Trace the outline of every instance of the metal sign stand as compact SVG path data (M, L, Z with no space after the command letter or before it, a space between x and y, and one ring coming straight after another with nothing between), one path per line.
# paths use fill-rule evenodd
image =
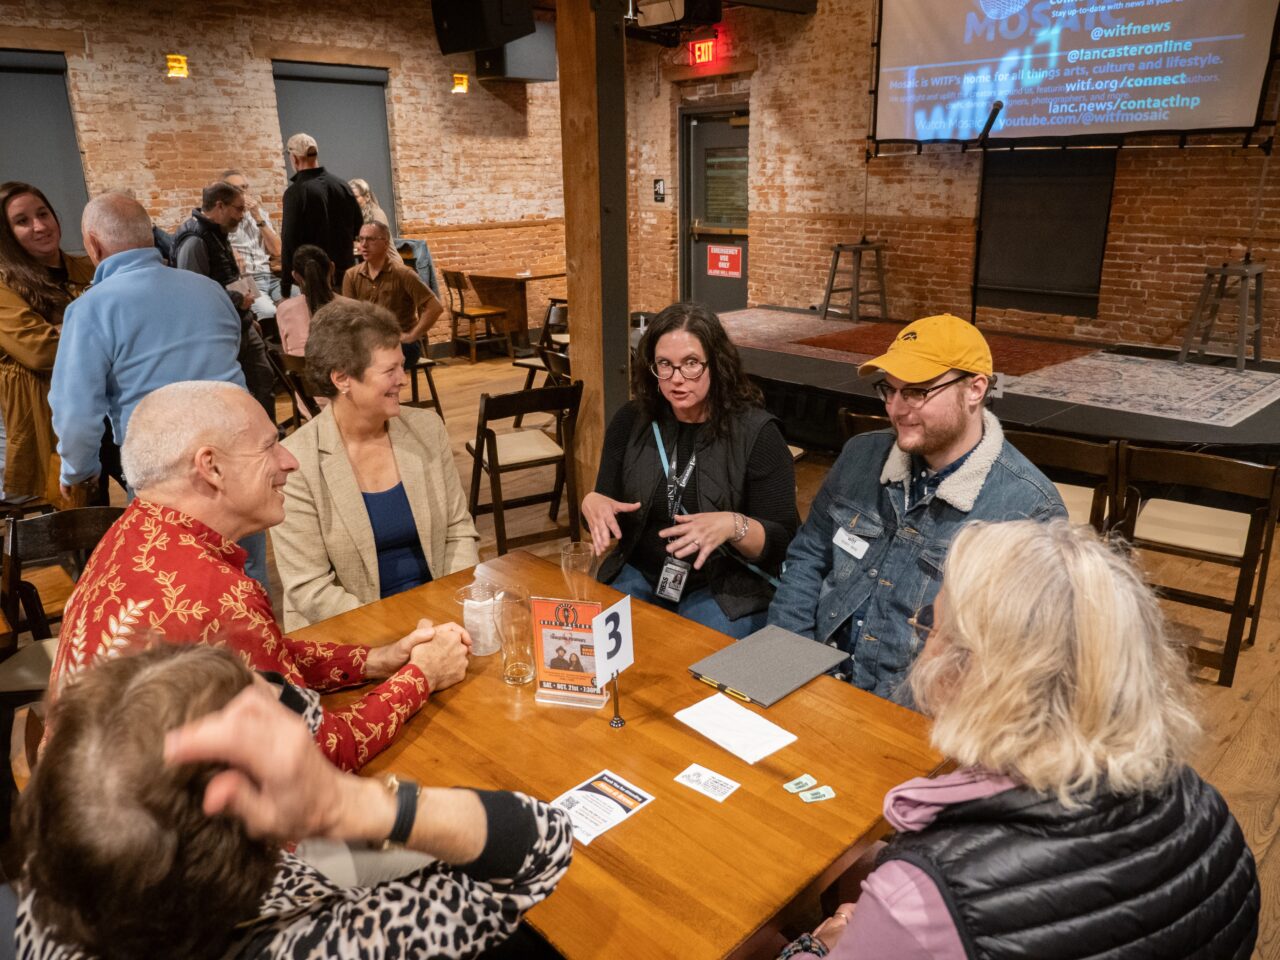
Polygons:
M612 701L614 714L610 722L611 727L617 729L623 727L626 721L620 716L619 709L619 700L618 673L614 672L611 683Z

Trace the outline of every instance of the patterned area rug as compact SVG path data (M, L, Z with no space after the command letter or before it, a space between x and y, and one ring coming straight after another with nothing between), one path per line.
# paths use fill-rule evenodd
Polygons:
M984 331L984 335L992 351L995 370L1010 376L1020 376L1096 352L1097 348L1008 336ZM871 357L884 352L903 327L899 324L876 322L860 324L842 331L801 339L799 343L808 346L836 350Z
M1190 364L1178 365L1172 361L1099 353L1094 353L1014 380L1005 387L1009 392L1172 419L1231 427L1280 399L1280 375Z

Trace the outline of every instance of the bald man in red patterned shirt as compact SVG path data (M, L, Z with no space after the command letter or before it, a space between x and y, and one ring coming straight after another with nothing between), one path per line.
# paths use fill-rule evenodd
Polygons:
M325 692L373 681L382 681L347 708L326 712L316 738L327 757L343 770L356 770L391 742L401 725L422 707L431 692L448 687L465 677L471 640L461 626L420 620L416 630L392 644L375 647L293 639L281 631L264 588L244 572L245 552L235 541L280 522L284 511L283 485L298 461L278 442L276 429L250 395L237 385L193 380L164 386L145 397L133 413L122 450L125 473L137 496L95 550L66 607L50 688L52 697L81 670L130 650L142 635L177 643L212 643L233 649L253 670L278 672L293 684Z

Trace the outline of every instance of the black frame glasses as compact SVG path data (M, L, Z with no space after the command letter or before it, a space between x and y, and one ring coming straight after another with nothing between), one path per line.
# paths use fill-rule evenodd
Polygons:
M920 409L934 393L955 384L971 378L974 374L964 373L954 378L927 388L907 386L897 389L884 380L876 382L873 387L882 402L887 405L895 395L900 397L906 405L912 409Z
M696 358L688 358L678 365L666 364L665 368L661 365L666 361L656 361L650 364L651 373L659 380L664 381L672 379L678 369L685 380L698 380L705 372L708 365L707 361L700 360ZM688 367L696 367L696 373L691 373ZM659 371L663 369L667 371L665 376Z
M913 616L907 619L909 623L918 642L922 646L926 643L929 635L932 631L934 626L934 605L930 603L919 608Z

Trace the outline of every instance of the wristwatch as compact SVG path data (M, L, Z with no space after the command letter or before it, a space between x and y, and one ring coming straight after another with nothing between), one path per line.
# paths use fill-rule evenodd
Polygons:
M383 850L393 846L402 846L409 840L416 817L420 790L419 784L410 780L402 780L392 773L385 780L386 786L396 798L396 813L391 831L383 844Z

